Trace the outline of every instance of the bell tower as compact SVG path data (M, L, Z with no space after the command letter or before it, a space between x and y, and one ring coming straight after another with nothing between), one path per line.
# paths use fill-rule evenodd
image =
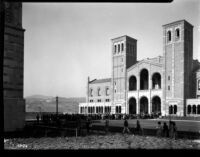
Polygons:
M112 42L112 79L111 83L112 99L112 103L113 101L111 112L114 113L126 113L126 106L127 88L126 90L127 84L127 74L126 72L129 67L136 63L137 57L137 40L128 36L125 35L125 36L118 37L111 40Z
M191 97L190 91L191 89L190 84L192 77L192 73L193 51L193 26L185 20L181 20L169 24L163 25L163 40L164 44L163 48L164 52L163 57L164 55L163 85L163 105L165 112L166 110L166 115L170 114L174 114L180 116L185 115L185 111L186 99Z

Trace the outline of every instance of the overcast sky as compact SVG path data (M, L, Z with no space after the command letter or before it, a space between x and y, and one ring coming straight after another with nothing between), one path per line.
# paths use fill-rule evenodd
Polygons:
M156 57L163 54L162 25L179 20L185 19L194 26L193 51L194 59L200 60L200 4L198 0L176 0L172 3L109 3L23 3L23 28L26 29L25 34L24 59L24 97L35 94L39 94L51 96L72 97L86 97L86 88L87 78L89 75L91 79L111 78L111 39L119 36L126 35L130 36L138 40L137 57L138 60L149 57Z

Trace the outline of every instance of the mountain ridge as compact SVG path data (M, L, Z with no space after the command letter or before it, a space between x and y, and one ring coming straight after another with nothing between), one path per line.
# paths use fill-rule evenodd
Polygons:
M56 108L56 97L51 96L37 95L33 95L25 97L26 103L26 112L55 112ZM84 97L72 97L68 98L64 97L58 97L58 110L59 112L72 113L78 113L78 107L79 103L83 103L86 102L86 98Z

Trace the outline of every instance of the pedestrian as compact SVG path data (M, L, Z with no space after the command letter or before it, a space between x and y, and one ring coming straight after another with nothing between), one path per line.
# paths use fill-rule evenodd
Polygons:
M90 130L90 123L89 118L87 118L86 123L87 134L89 134Z
M159 120L158 125L156 128L157 132L156 131L157 137L161 137L162 132L162 128L161 123Z
M176 124L177 123L173 122L173 139L175 139L176 141L177 137L177 129Z
M136 131L139 135L143 135L143 130L140 124L139 120L137 120L136 127Z
M109 121L108 116L105 121L105 133L107 134L109 131Z
M171 121L169 121L169 137L172 138L173 138L174 133L173 122Z
M130 132L130 131L128 127L128 122L126 118L125 117L124 123L123 134L127 131L129 134Z
M165 121L164 123L163 128L163 136L165 137L169 137L169 130L167 125Z
M81 134L81 126L82 128L81 123L81 117L79 115L76 121L77 122L77 126L78 134L82 135Z

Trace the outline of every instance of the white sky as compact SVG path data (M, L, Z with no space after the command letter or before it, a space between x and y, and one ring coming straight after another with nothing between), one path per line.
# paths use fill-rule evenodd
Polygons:
M23 3L23 28L26 29L25 34L24 59L24 97L36 94L41 94L50 96L73 97L86 97L86 88L87 78L89 75L91 79L111 78L111 39L119 36L126 35L130 36L138 40L137 57L138 60L149 57L156 57L163 54L162 25L179 20L185 19L194 26L193 33L193 58L200 60L200 1L196 0L176 0L172 3L84 3Z

